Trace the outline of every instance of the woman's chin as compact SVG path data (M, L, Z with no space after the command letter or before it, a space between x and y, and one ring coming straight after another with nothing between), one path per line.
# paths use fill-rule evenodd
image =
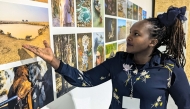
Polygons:
M129 49L127 49L126 52L129 53L133 54L133 51Z

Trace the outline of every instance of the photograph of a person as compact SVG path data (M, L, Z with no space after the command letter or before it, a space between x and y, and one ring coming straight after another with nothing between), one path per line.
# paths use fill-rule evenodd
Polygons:
M54 51L56 58L57 58L68 64L73 67L77 68L76 50L76 45L75 34L61 34L57 35L53 35L54 41ZM61 95L63 95L68 92L75 87L71 85L65 80L65 79L61 77L61 75L56 72L56 91L58 99Z
M130 35L126 38L127 44L127 52L117 52L117 42L107 43L105 48L106 54L106 58L109 58L99 65L86 71L82 71L66 64L55 57L49 45L46 41L43 42L45 47L41 48L31 45L23 45L24 48L39 56L47 62L60 74L71 84L77 87L93 87L104 83L108 81L111 81L112 88L111 89L112 97L110 97L111 101L109 107L111 109L121 109L125 108L132 109L167 109L167 105L169 105L168 98L169 96L173 100L175 104L178 109L188 109L190 106L190 87L188 79L186 73L184 69L186 65L186 55L185 57L186 40L183 25L183 23L187 21L185 15L187 7L186 6L178 7L171 6L166 9L164 13L154 17L149 18L139 21L132 25ZM158 48L164 45L166 46L166 52L161 52ZM127 101L132 101L131 103L123 102L123 97ZM131 99L135 99L136 103ZM181 39L179 40L173 40L175 39Z
M127 20L126 23L126 36L127 38L130 33L130 29L132 26L133 22L131 20Z
M38 61L40 62L36 62L16 67L3 70L0 71L0 75L1 77L0 81L1 85L0 90L0 99L1 103L13 99L13 100L8 102L2 106L0 108L3 109L38 109L43 107L54 100L53 93L52 71L52 69L50 65L44 61Z
M115 43L107 44L105 45L106 59L109 59L115 57L117 50L117 42Z
M126 52L126 41L119 41L118 44L118 51L122 51Z
M110 18L106 17L105 20L105 41L107 42L116 41L117 40L116 33L116 27L117 23L116 19L112 18Z
M53 27L74 27L75 25L75 18L74 13L75 15L74 4L74 0L53 0L51 1L52 15L52 19Z
M118 12L118 17L126 18L127 16L127 5L126 0L119 0L117 1L118 7L118 11L117 14Z
M105 58L104 53L104 32L94 32L93 35L93 39L94 47L93 45L94 55L94 62L95 60L94 65L95 66L96 66L100 64L104 61L104 56Z
M78 69L80 69L82 71L86 71L92 68L93 66L93 60L92 45L92 33L78 33L77 36L77 41L78 57Z
M147 13L144 9L142 12L142 14L143 20L147 18Z
M117 32L118 40L119 40L127 38L126 37L126 20L120 19L118 19L118 24L117 22L118 26L117 24L118 28Z
M22 44L32 44L38 46L43 47L43 44L41 43L40 42L46 39L48 43L50 42L49 35L49 28L48 13L48 9L46 8L37 7L25 5L3 2L0 1L0 10L7 10L5 11L0 11L0 15L4 15L0 17L0 45L0 55L1 61L0 59L0 64L4 64L17 61L28 59L36 57L34 54L27 51L22 48Z
M138 17L139 15L138 20L141 21L142 19L142 8L140 6L139 9L138 14L139 12Z
M77 27L92 27L92 17L91 4L91 0L76 0L76 15L77 23Z
M104 8L103 10L104 6L103 3L105 2L102 0L93 0L93 27L104 27Z
M116 0L105 0L105 14L108 15L117 16L117 7Z
M133 20L138 20L138 16L139 18L138 13L138 6L135 4L133 4Z
M133 3L131 1L127 0L127 18L129 19L133 19Z

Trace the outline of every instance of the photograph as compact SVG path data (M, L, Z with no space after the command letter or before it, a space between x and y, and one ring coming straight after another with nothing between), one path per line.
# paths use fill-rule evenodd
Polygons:
M74 27L75 25L75 17L74 13L75 15L74 4L74 0L51 0L52 15L52 19L53 27Z
M93 27L104 27L104 7L103 2L105 1L101 0L93 0Z
M107 42L116 41L117 39L116 35L116 31L117 27L116 29L117 23L116 19L112 18L107 18L106 16L105 21L105 42Z
M137 12L139 12L138 17L139 15L139 19L137 20L141 21L142 19L142 9L143 8L139 7L139 11Z
M127 16L127 5L126 0L119 0L117 1L118 5L118 17L126 18Z
M0 11L0 15L4 15L0 17L0 52L0 64L4 64L17 61L28 59L36 57L36 55L29 51L22 48L23 43L24 44L28 44L40 47L44 47L43 40L46 40L49 44L50 42L49 28L48 9L46 8L36 7L32 6L2 2L0 0L0 10L7 10L5 11Z
M54 43L54 53L56 58L63 61L65 63L73 67L77 68L76 50L76 43L75 34L62 34L58 35L53 35ZM68 92L74 88L74 86L70 85L61 75L56 72L56 90L57 98L58 98Z
M77 23L77 27L92 27L92 19L91 4L91 0L76 0L76 15Z
M118 40L119 40L127 38L126 37L126 20L118 19L118 26L117 24L118 28L117 32Z
M93 60L92 45L92 33L78 33L77 36L77 41L78 57L78 69L81 71L86 71L92 68L93 68Z
M105 0L105 13L106 15L117 16L117 7L116 0Z
M93 45L94 55L94 67L100 64L104 61L104 56L105 58L104 54L104 50L105 52L104 47L104 32L94 32L93 35L93 39L94 47Z
M117 51L117 41L116 43L106 44L106 48L105 46L106 50L105 49L106 52L106 59L109 59L114 57Z
M139 21L132 21L132 26L137 22Z
M48 3L48 0L30 0L33 1L39 2Z
M144 9L142 12L142 14L143 20L147 18L147 13Z
M118 51L122 51L126 52L126 41L119 41L118 44Z
M130 29L132 26L133 22L131 20L127 20L126 23L126 36L127 38L130 33Z
M3 70L0 71L0 77L1 77L0 81L1 85L0 90L0 102L6 102L6 104L3 104L0 108L3 109L40 109L54 100L53 91L52 73L52 69L51 66L44 61L38 61L40 62L36 62L16 67Z
M128 19L132 19L133 17L133 3L132 2L128 0L127 3L127 17Z
M133 4L133 20L138 20L138 16L139 18L138 13L138 6L135 4Z

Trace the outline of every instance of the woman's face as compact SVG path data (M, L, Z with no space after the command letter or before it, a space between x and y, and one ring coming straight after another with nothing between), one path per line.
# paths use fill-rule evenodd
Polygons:
M136 53L140 53L144 51L145 51L151 47L156 46L152 44L154 41L152 41L156 39L150 38L150 30L149 30L152 26L148 21L144 20L141 21L140 21L136 23L131 27L129 36L127 38L127 52L130 53L134 54Z

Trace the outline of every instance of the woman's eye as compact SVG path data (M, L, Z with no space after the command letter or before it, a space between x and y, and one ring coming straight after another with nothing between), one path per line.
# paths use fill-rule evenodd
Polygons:
M137 33L135 33L135 36L139 36L139 34Z

